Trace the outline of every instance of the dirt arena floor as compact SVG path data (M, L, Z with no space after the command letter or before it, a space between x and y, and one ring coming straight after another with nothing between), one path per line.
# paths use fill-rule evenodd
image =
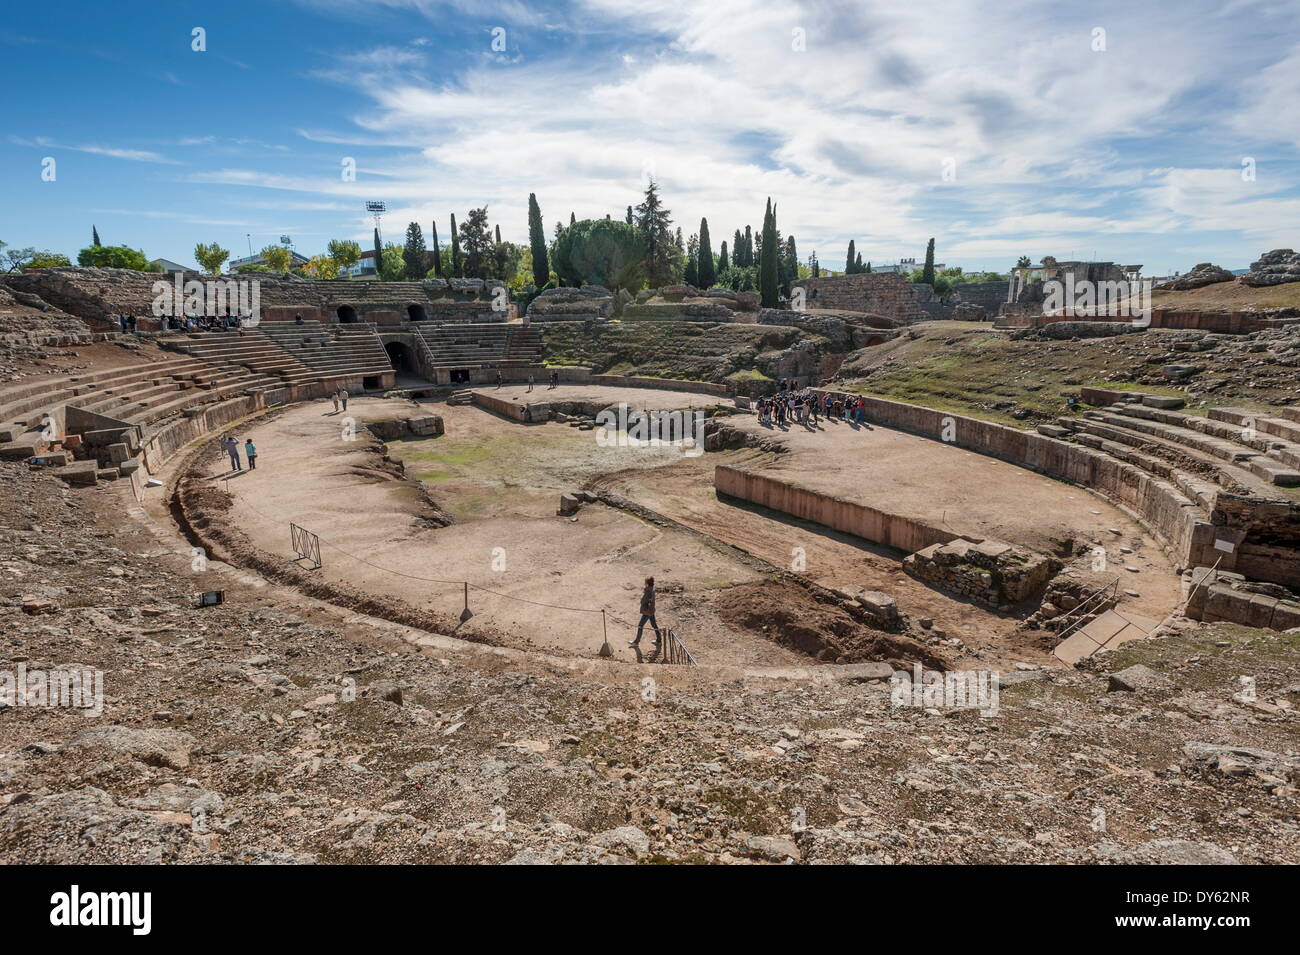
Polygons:
M699 409L719 403L731 404L729 399L706 394L668 389L616 387L600 385L560 384L553 388L541 380L529 391L526 384L505 384L498 388L491 386L477 386L473 389L490 396L523 404L555 402L588 402L611 406L623 403L636 410L680 410Z
M342 439L343 418L326 401L299 405L237 433L240 442L251 436L260 451L257 469L232 475L225 459L213 459L206 472L235 496L229 519L266 552L289 555L289 521L321 535L325 578L454 615L462 609L463 594L459 585L428 582L427 578L468 582L505 596L471 592L474 619L509 635L514 646L590 657L602 644L601 609L605 609L615 659L635 660L627 644L635 630L642 579L652 575L659 581L659 623L673 626L700 662L756 666L807 665L809 658L723 622L712 607L713 595L725 587L759 582L763 575L691 534L659 527L603 504L587 504L574 520L556 516L560 496L608 469L654 468L681 455L676 449L600 448L593 434L555 424L523 425L472 406L419 405L400 399L357 399L348 410L357 420L442 413L448 433L442 437L390 442L389 451L456 522L445 528L422 523L417 490L380 468L365 442ZM552 604L584 611L552 609L538 604Z
M1020 661L1051 662L1049 647L1028 642L1018 630L1023 615L1004 614L928 587L901 572L900 553L760 508L718 500L711 482L715 464L772 472L847 497L864 484L890 489L869 503L965 532L1053 551L1066 539L1102 541L1129 548L1118 567L1130 611L1159 620L1179 603L1179 584L1160 548L1125 514L1086 492L995 460L902 433L829 422L813 433L799 426L775 433L791 450L782 456L750 449L690 456L677 447L611 447L598 444L595 433L556 423L524 425L481 408L395 399L356 399L348 412L355 422L427 414L443 415L446 435L388 443L389 452L454 522L450 527L431 526L419 489L387 472L365 441L344 440L344 417L324 402L293 406L246 429L261 451L258 470L232 476L223 458L207 465L206 474L236 496L230 520L266 552L289 555L289 520L321 535L325 579L453 615L462 608L462 588L436 580L464 580L495 593L471 592L474 621L508 634L511 646L589 657L603 640L598 610L604 609L616 660L636 658L627 645L636 624L640 581L649 574L658 579L660 623L674 626L700 662L750 666L802 665L810 657L770 638L765 624L736 608L762 602L773 614L797 618L813 611L798 595L765 591L765 574L696 535L653 524L605 504L586 504L574 520L555 515L561 494L579 489L613 490L677 522L785 569L799 552L804 574L825 587L883 589L913 618L926 617L965 645L950 655L956 665L998 666ZM633 389L541 385L532 392L543 400L586 401L654 409L678 408L707 396ZM737 415L728 424L772 435L751 416ZM528 401L526 385L490 390Z

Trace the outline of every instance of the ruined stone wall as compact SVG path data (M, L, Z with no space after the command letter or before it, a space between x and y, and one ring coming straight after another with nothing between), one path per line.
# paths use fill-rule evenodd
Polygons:
M878 314L902 323L911 323L931 319L931 313L920 304L916 288L903 276L893 273L861 273L849 275L803 279L792 284L806 290L805 307L809 309L839 309Z
M1268 315L1245 311L1228 312L1154 308L1151 315L1150 328L1185 329L1228 334L1245 334L1277 327L1277 322ZM996 322L998 327L1017 328L1036 328L1059 323L1077 321L1071 314L1043 315L1040 305L1005 305ZM1086 318L1092 323L1132 324L1132 317L1090 316Z
M829 495L761 474L725 465L715 466L714 485L717 492L754 503L877 543L909 552L921 550L930 545L955 540L957 535L916 520L889 513L858 502Z
M222 280L257 281L261 307L267 310L268 320L292 320L296 311L327 321L337 321L340 309L351 307L359 320L407 320L409 306L418 306L427 320L480 323L506 321L507 311L493 307L505 285L497 280L430 279L414 282L285 280L262 272L218 277ZM110 322L117 313L152 316L156 283L165 282L175 290L175 277L122 269L64 267L5 277L6 285L17 291L32 293L71 314L96 323ZM188 275L182 281L209 277Z

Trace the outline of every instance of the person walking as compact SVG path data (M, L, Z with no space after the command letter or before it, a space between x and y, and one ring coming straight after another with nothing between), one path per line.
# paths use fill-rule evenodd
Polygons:
M339 395L338 391L331 394L335 414L339 413Z
M527 388L527 392L532 392L534 387L534 377L531 373L528 377Z
M246 439L244 447L245 456L248 462L250 471L256 468L257 450L251 438Z
M344 389L341 389L339 393L339 397L343 411L346 413L349 396L348 392Z
M503 380L501 372L498 370L495 375L495 385L497 389L501 389Z
M661 640L661 632L657 624L656 613L656 601L655 582L653 577L646 577L640 603L640 618L635 639L629 643L630 647L635 648L639 647L645 625L648 621L655 632L655 648L659 647Z
M233 471L242 471L241 461L239 455L239 446L233 437L228 436L222 441L222 446L228 453Z

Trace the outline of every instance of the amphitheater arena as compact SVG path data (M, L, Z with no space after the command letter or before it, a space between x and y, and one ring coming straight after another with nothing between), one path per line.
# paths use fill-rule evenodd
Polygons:
M545 366L543 336L500 306L491 283L262 282L258 325L203 333L160 328L146 317L134 336L117 332L116 313L150 314L155 276L69 268L11 284L17 309L47 323L29 343L56 346L41 368L0 390L0 456L47 469L75 488L117 496L122 511L195 560L196 590L267 587L396 629L409 644L516 659L525 654L571 670L681 662L721 677L759 673L805 680L831 664L879 677L916 661L940 669L1077 664L1101 647L1149 636L1180 615L1282 629L1300 626L1300 609L1278 585L1300 586L1300 407L1256 420L1231 411L1189 416L1167 398L1084 388L1091 412L1032 432L870 397L863 424L824 419L817 427L760 425L747 400L714 383L630 378ZM658 581L658 617L675 636L664 649L632 648L642 579ZM595 423L604 410L619 409L673 425L667 441L643 442ZM233 472L218 442L229 435L259 448L257 469ZM700 441L679 441L684 424L698 420Z

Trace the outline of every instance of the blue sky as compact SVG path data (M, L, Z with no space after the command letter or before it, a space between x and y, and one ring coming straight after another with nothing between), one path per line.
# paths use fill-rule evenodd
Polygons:
M216 241L240 256L289 233L299 251L313 255L333 237L371 242L365 200L386 200L385 237L397 241L411 219L447 240L448 216L485 203L506 239L525 241L527 195L536 191L549 234L558 220L623 214L651 173L686 235L707 215L714 245L748 223L758 227L767 195L777 203L780 228L829 267L841 268L849 238L875 264L923 254L926 240L935 235L940 262L1003 270L1020 255L1114 259L1160 274L1206 260L1241 269L1266 249L1300 246L1300 29L1294 0L1064 5L1035 2L842 3L837 0L591 0L570 4L452 0L283 0L48 4L0 21L0 71L7 94L0 145L0 240L76 254L96 224L103 239L192 265L194 243ZM192 50L195 27L205 30L206 51ZM53 182L40 177L47 156L57 163ZM355 161L355 182L342 175L347 160Z

